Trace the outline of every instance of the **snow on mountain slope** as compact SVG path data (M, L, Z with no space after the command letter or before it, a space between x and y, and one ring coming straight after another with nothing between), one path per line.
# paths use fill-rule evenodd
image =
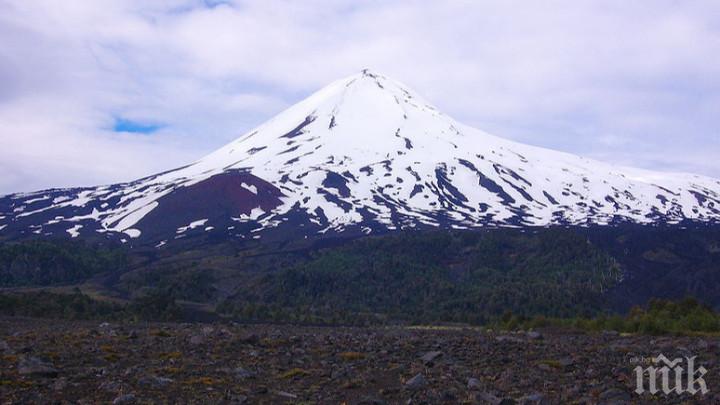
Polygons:
M285 222L304 227L307 233L339 232L349 227L358 227L365 232L421 226L441 226L461 228L484 226L527 226L607 224L625 221L640 223L677 223L684 220L711 221L720 219L720 180L694 175L656 172L620 167L577 156L509 141L461 124L443 114L400 83L366 70L359 74L336 81L243 136L190 165L132 182L101 187L44 191L0 197L0 234L63 234L73 237L90 233L117 235L127 239L148 237L163 244L184 236L186 232L220 232L243 238L260 238L260 231L278 227Z

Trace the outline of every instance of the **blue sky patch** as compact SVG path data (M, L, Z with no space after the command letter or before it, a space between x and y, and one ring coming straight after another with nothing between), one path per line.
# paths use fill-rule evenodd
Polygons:
M204 0L203 3L204 1L205 6L209 8L213 8L220 5L231 5L231 2L228 0Z
M118 132L123 132L145 134L150 134L158 130L164 126L160 124L143 122L135 121L122 118L115 118L115 122L113 127L113 131Z

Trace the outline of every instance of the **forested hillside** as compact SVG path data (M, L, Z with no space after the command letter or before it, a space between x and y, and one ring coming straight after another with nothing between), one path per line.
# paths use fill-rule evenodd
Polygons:
M299 240L294 243L277 245L260 243L191 245L175 250L124 250L122 246L112 247L63 241L23 242L0 244L0 283L17 294L28 288L51 287L56 292L68 292L78 286L119 302L164 301L158 317L176 316L182 309L246 321L282 321L313 323L418 322L449 322L488 323L511 315L528 319L535 316L565 318L627 313L632 306L645 304L652 298L682 299L689 295L716 309L720 306L720 228L702 225L694 228L621 226L604 228L492 229L481 231L419 231L340 239Z

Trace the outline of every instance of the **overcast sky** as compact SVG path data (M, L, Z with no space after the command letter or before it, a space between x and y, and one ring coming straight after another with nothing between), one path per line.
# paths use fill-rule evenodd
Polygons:
M235 138L329 82L369 67L410 86L447 114L467 124L507 138L621 164L661 170L694 172L720 178L720 3L716 1L551 1L334 1L44 0L0 0L0 194L54 187L103 184L132 179L191 162Z

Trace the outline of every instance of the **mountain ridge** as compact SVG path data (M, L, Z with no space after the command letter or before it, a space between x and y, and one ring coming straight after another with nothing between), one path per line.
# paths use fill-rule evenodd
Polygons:
M131 182L104 186L48 190L0 197L0 237L50 236L101 237L162 247L175 240L202 233L246 239L261 239L266 231L292 228L294 237L351 231L365 234L423 227L469 228L574 225L605 225L626 222L645 224L680 224L685 221L712 222L720 220L720 180L692 174L664 173L615 166L569 154L506 140L456 122L400 83L366 69L360 73L331 83L253 130L191 164Z

